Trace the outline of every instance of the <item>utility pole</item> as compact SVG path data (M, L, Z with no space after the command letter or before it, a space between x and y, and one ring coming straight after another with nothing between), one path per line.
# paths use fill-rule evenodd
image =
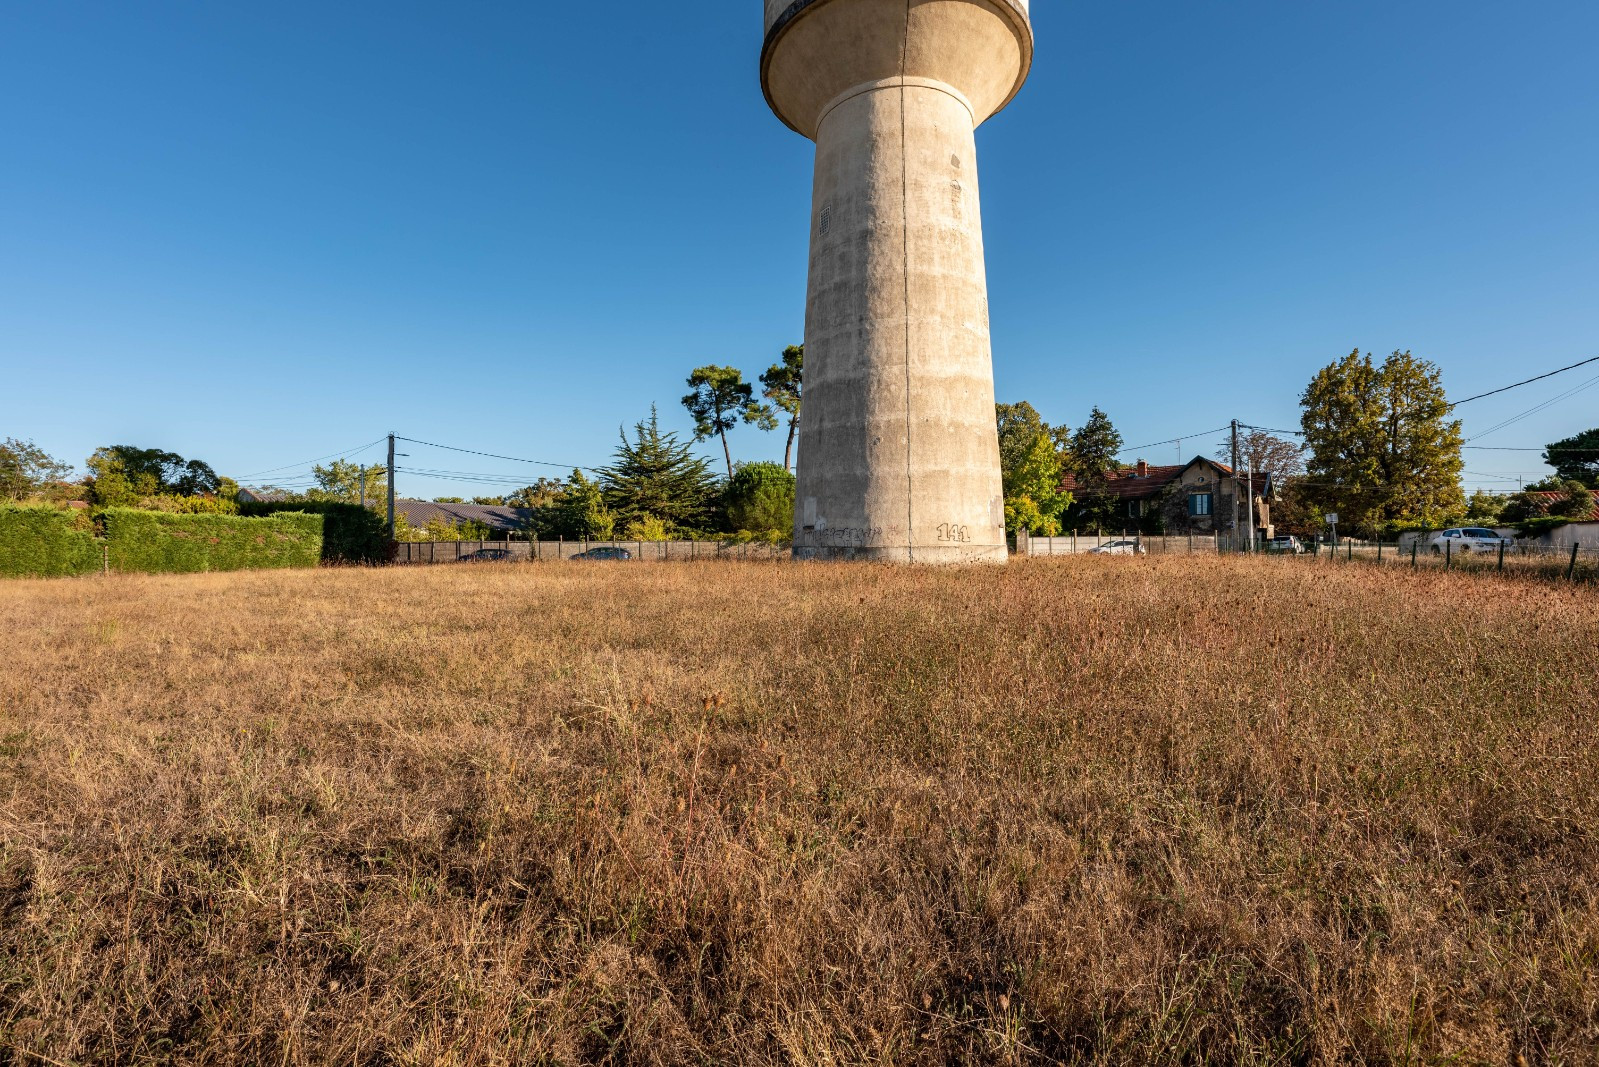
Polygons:
M1238 419L1233 419L1233 552L1238 552Z
M1247 496L1246 507L1247 523L1249 530L1249 552L1255 552L1256 517L1253 495L1253 479L1252 458L1245 457L1247 476Z
M387 522L388 538L391 543L395 540L395 435L391 433L388 436L387 466Z

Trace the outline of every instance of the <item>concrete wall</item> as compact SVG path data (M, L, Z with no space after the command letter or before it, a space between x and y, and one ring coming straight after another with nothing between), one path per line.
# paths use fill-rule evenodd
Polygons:
M1076 536L1069 535L1055 537L1025 536L1017 538L1017 554L1031 556L1071 555L1088 553L1100 544L1127 539L1119 535L1096 536L1089 534ZM1196 535L1191 536L1144 536L1137 539L1148 554L1218 554L1218 539L1213 535Z
M791 554L788 546L759 543L741 544L707 541L640 542L636 541L539 541L463 541L459 542L402 542L397 545L396 563L405 564L434 564L455 563L470 553L483 549L508 550L513 561L566 561L586 550L604 547L624 548L633 554L635 562L686 562L704 560L787 560Z

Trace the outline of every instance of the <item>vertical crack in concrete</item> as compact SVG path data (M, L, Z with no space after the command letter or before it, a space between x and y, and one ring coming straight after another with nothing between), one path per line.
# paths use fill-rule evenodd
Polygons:
M914 491L911 441L912 425L911 322L910 310L911 266L909 240L908 163L907 107L905 78L907 66L912 0L906 0L905 20L900 59L901 158L902 166L902 235L904 302L904 334L906 438L907 488L907 560L914 563L914 535L913 512Z

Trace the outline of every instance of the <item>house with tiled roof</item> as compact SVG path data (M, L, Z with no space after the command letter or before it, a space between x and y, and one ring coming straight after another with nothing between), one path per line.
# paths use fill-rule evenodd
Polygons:
M1270 472L1235 474L1231 467L1197 455L1183 465L1152 465L1141 459L1133 465L1106 472L1102 484L1087 485L1070 473L1062 480L1061 490L1071 492L1079 503L1110 496L1116 502L1115 512L1126 532L1167 533L1229 533L1233 520L1233 500L1252 502L1248 509L1240 502L1240 523L1252 525L1258 537L1272 537L1271 506L1277 495L1276 479Z
M1594 508L1586 516L1572 517L1570 521L1547 530L1537 536L1530 539L1531 543L1547 548L1566 550L1575 545L1585 549L1599 549L1599 497L1596 497ZM1526 495L1542 502L1545 509L1566 499L1567 493L1555 491L1530 491Z

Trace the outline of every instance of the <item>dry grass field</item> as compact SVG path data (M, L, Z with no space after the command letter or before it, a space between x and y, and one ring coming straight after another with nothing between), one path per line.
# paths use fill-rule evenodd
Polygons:
M1002 571L732 564L480 566L11 582L0 587L0 1063L525 1064L606 1063L1591 1064L1599 1057L1599 598L1592 588L1265 559L1176 558L1023 560Z

